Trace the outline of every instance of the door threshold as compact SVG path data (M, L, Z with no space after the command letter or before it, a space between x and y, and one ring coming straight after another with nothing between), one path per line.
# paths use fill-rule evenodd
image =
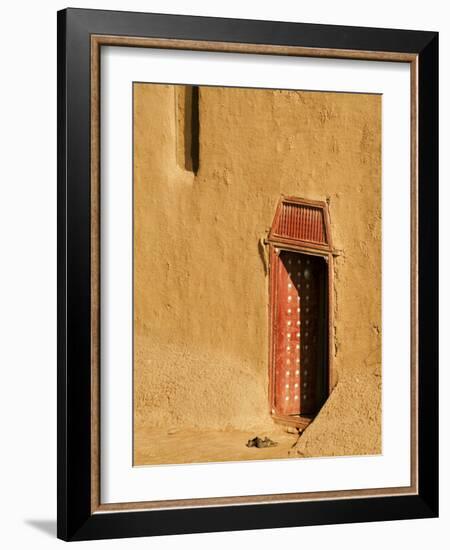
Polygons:
M304 431L314 418L313 416L309 415L282 415L272 414L272 417L275 423L298 429L300 432Z

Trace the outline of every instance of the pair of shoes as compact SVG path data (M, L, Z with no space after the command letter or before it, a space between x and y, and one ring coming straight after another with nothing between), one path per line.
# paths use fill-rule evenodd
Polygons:
M278 443L271 440L266 436L264 439L262 439L258 437L248 440L246 446L249 447L263 448L276 446L279 444Z

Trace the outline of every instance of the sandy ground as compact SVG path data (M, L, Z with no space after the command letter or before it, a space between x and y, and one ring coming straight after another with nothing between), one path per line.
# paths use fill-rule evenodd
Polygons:
M180 429L166 430L149 427L137 426L135 430L135 455L134 466L157 464L171 464L234 461L271 459L290 458L290 451L293 456L298 456L292 449L298 439L298 435L287 433L284 429L276 427L271 431L228 431L206 430L201 431ZM275 447L261 448L247 447L246 442L256 436L263 438L267 437L279 444Z

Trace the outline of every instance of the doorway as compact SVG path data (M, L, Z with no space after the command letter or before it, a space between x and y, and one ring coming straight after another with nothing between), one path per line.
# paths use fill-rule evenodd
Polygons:
M294 426L301 429L307 426L320 410L329 395L330 387L332 336L329 331L332 324L332 284L333 260L327 203L302 200L294 197L280 199L267 242L269 249L269 260L270 362L269 373L271 414L275 421Z
M280 251L276 263L275 317L273 325L275 350L274 381L274 404L275 414L282 416L289 415L314 416L320 409L326 397L328 361L327 286L327 265L322 257L289 251Z

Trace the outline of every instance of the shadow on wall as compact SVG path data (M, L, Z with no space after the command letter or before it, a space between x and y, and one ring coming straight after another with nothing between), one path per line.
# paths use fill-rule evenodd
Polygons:
M258 241L258 253L262 262L265 276L269 275L268 274L268 261L267 252L267 248L265 245L264 240L263 238Z

